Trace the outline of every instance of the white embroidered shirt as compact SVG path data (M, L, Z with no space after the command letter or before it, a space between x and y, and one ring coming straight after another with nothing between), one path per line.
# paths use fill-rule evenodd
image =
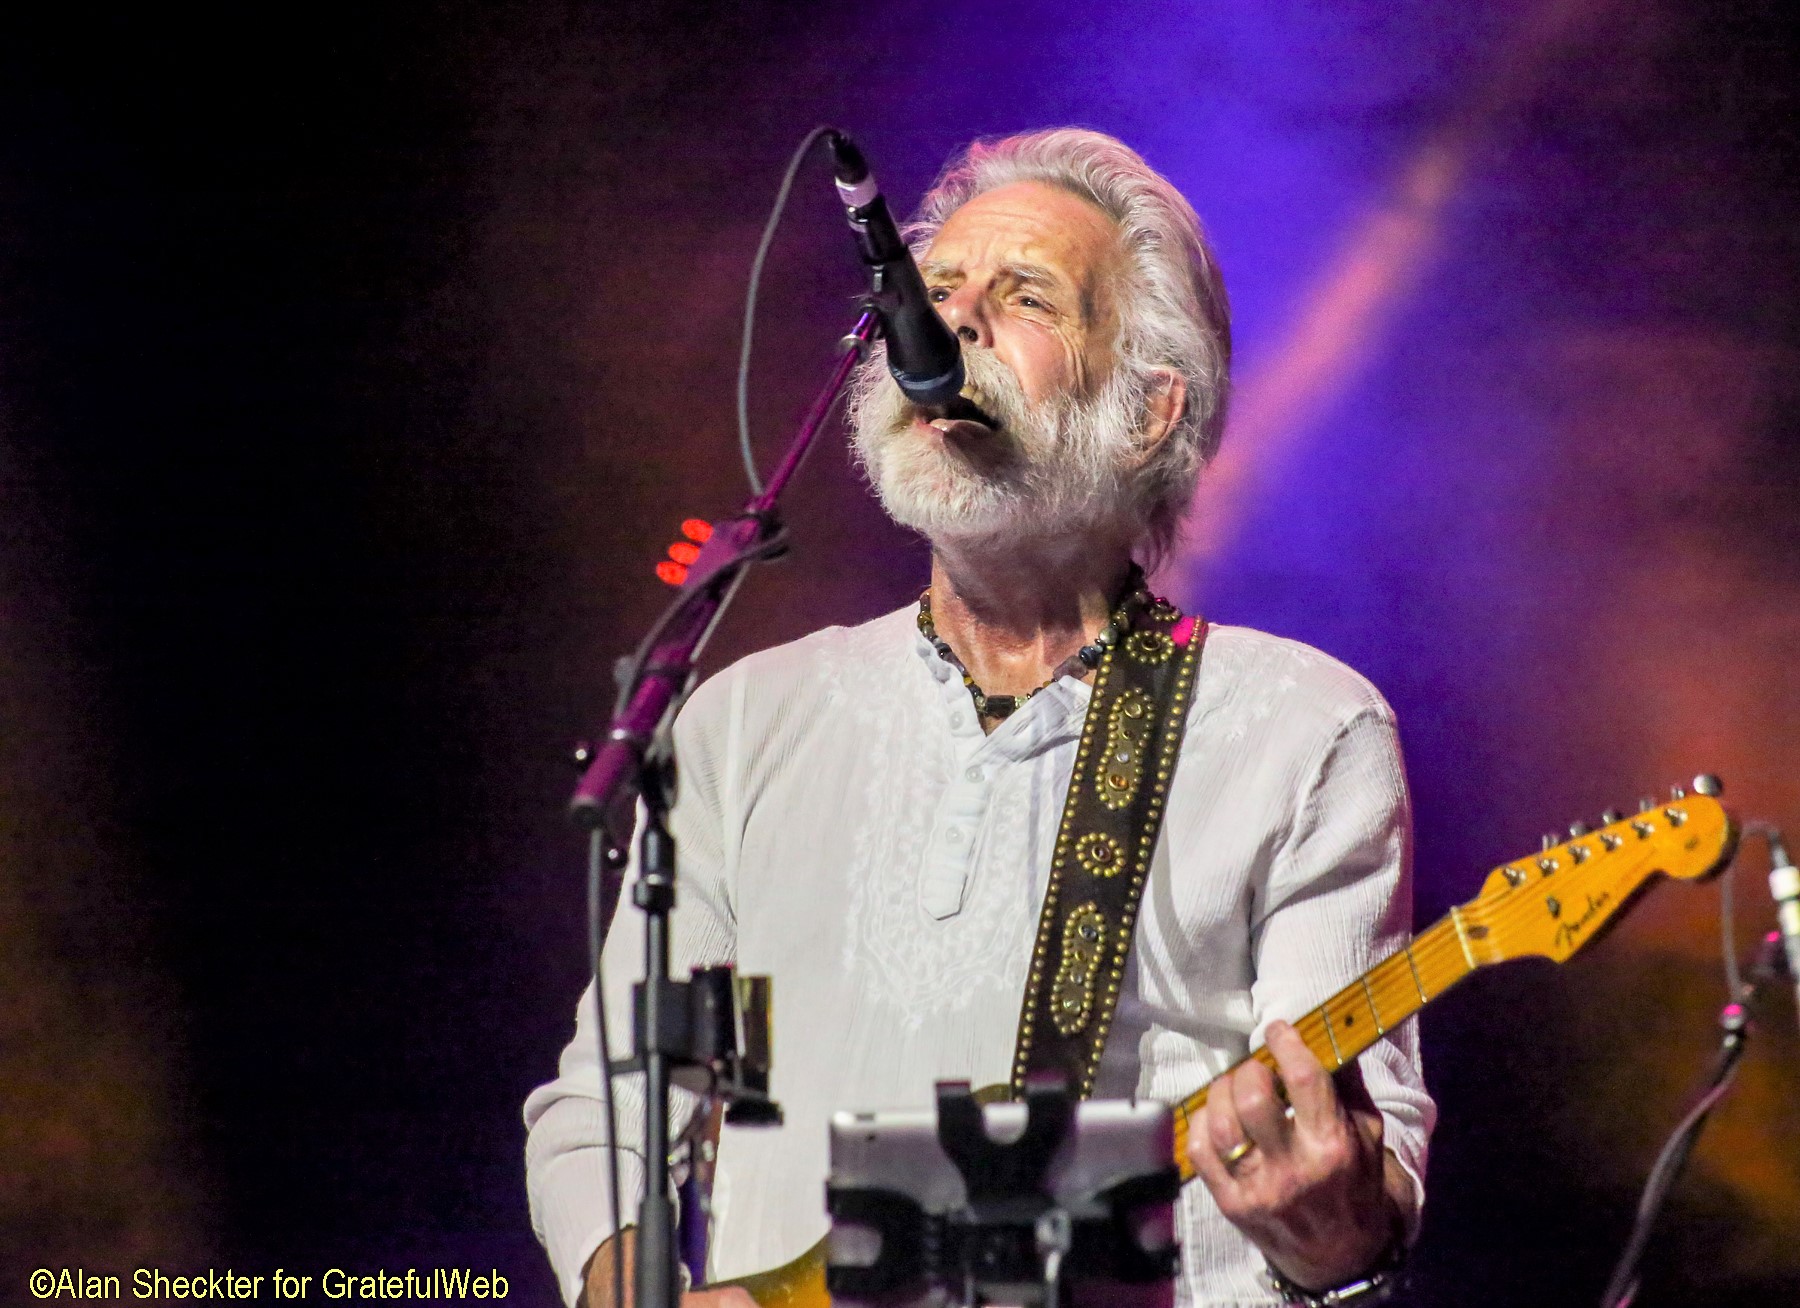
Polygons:
M1006 1082L1028 959L1089 688L1064 676L984 735L959 676L918 636L911 608L854 628L833 628L745 659L698 688L676 725L681 791L671 822L680 855L673 970L726 961L774 979L773 1094L787 1114L782 1128L725 1128L716 1166L710 1272L717 1279L768 1269L795 1257L823 1235L828 1116L834 1111L930 1107L935 1081ZM1182 753L1095 1095L1180 1099L1247 1054L1270 1018L1296 1018L1404 943L1410 926L1408 806L1392 711L1363 678L1308 646L1245 629L1216 626L1208 635ZM611 1232L590 989L556 1077L526 1101L528 1191L536 1229L572 1304L586 1259ZM1181 1303L1275 1304L1260 1276L1263 1260L1195 1181L1180 1199ZM1435 1110L1422 1085L1415 1024L1408 1022L1361 1056L1366 1086L1386 1118L1386 1144L1420 1183ZM630 1039L629 985L643 975L642 921L625 896L604 951L609 1026L615 1042ZM641 1077L619 1078L621 1176L629 1224L641 1189Z

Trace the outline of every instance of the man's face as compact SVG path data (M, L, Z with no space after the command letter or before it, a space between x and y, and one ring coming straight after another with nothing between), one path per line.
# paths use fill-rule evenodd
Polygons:
M950 215L920 265L937 310L962 339L968 395L999 427L912 407L884 374L865 373L855 411L857 447L891 516L931 537L991 535L1023 529L1073 529L1116 495L1142 399L1114 384L1117 317L1114 289L1123 256L1113 221L1085 200L1041 183L1025 182L982 193Z
M1121 252L1114 222L1084 199L1041 183L1025 181L981 194L950 215L920 265L928 291L939 312L969 347L989 350L1017 376L1027 402L1036 405L1088 393L1110 370L1115 334L1112 287Z

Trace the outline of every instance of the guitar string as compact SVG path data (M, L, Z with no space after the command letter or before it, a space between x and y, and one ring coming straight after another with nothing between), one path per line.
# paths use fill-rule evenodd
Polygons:
M1356 982L1340 990L1295 1023L1296 1029L1321 1062L1328 1046L1335 1059L1338 1052L1332 1037L1328 1035L1328 1010L1333 1003L1349 996L1353 1001L1356 988L1363 980L1380 981L1386 994L1397 988L1403 996L1396 1008L1406 1008L1411 1000L1402 981L1375 977L1383 968L1390 967L1410 952L1422 986L1428 972L1436 982L1442 969L1456 972L1417 1005L1406 1011L1399 1021L1404 1022L1481 966L1480 960L1470 966L1470 957L1475 951L1465 948L1465 932L1457 929L1456 913L1450 914L1422 932L1403 948L1374 965ZM1503 932L1516 924L1519 918L1538 912L1534 896L1519 895L1498 906L1483 906L1479 899L1456 907L1464 915L1465 923ZM1632 850L1638 856L1628 869L1602 862L1585 866L1577 864L1560 884L1567 886L1573 881L1578 892L1595 880L1628 878L1654 862L1655 845ZM1180 1137L1179 1162L1186 1166L1186 1141L1191 1113L1204 1103L1212 1082L1174 1105L1176 1134ZM1340 1067L1380 1040L1381 1034L1360 1043L1348 1058L1336 1059ZM1372 1018L1382 1005L1376 1001L1370 1008ZM1610 875L1606 878L1595 877L1604 867ZM1265 1045L1248 1056L1268 1053ZM1508 960L1488 959L1489 963Z
M1394 1026L1404 1022L1471 972L1455 938L1452 919L1446 918L1433 924L1411 940L1407 946L1381 960L1362 976L1369 979L1382 969L1403 961L1410 950L1422 984L1429 978L1435 990L1408 1009L1407 1005L1418 998L1416 991L1381 977L1382 990L1376 993L1399 999L1389 1007L1377 1001L1375 1009L1387 1007L1391 1013L1406 1009ZM1325 1062L1324 1054L1337 1052L1326 1033L1328 1022L1325 1012L1335 1000L1353 993L1357 983L1352 983L1295 1021L1295 1028L1311 1051ZM1190 1101L1203 1100L1211 1082L1176 1105L1185 1121ZM1444 970L1440 964L1451 960L1458 975L1443 980L1443 984L1436 985ZM1340 1067L1381 1038L1379 1034L1340 1062ZM1266 1045L1248 1055L1249 1059L1266 1052Z
M1323 1052L1328 1049L1336 1059L1337 1049L1326 1032L1329 1028L1327 1011L1335 999L1352 994L1362 980L1372 979L1375 973L1411 953L1422 985L1427 971L1435 975L1446 960L1457 973L1399 1019L1405 1022L1482 965L1479 959L1471 966L1469 956L1477 951L1465 948L1466 931L1457 929L1456 914L1463 913L1465 923L1484 927L1488 931L1504 931L1517 924L1517 920L1540 911L1533 895L1516 895L1497 907L1482 906L1479 896L1429 926L1402 948L1374 965L1357 981L1343 988L1297 1020L1294 1025L1311 1051L1324 1062ZM1633 866L1622 872L1617 866L1604 863L1577 864L1560 884L1566 886L1574 881L1579 891L1605 866L1614 879L1635 873L1654 860L1644 855L1654 852L1654 845L1633 850L1639 857ZM1192 1101L1202 1102L1217 1076L1206 1085L1173 1105L1177 1121L1177 1134L1185 1142ZM1383 1037L1379 1034L1338 1063L1342 1067ZM1226 1072L1266 1052L1267 1046L1261 1046ZM1408 1001L1403 998L1396 1008L1405 1008ZM1185 1162L1185 1148L1180 1148L1181 1161Z
M1380 982L1370 1016L1380 1009L1399 1015L1396 1027L1472 972L1455 936L1453 920L1447 918L1435 923L1410 941L1409 945L1379 961L1362 977ZM1326 1033L1328 1022L1326 1012L1335 1001L1354 996L1357 983L1342 989L1296 1021L1294 1026L1310 1049L1324 1061L1324 1054L1337 1052ZM1411 952L1421 985L1431 985L1431 992L1420 1001L1417 990L1398 979L1398 965ZM1361 1044L1344 1062L1348 1062L1382 1037ZM1397 975L1392 980L1375 974L1392 967ZM1262 1045L1248 1057L1267 1051ZM1410 982L1413 967L1407 968L1406 979ZM1187 1099L1199 1098L1206 1087Z
M1475 954L1491 950L1491 946L1479 951L1472 947L1466 928L1471 925L1503 933L1540 910L1534 895L1514 895L1498 906L1482 905L1480 899L1465 904L1421 933L1407 947L1377 964L1363 975L1366 979L1396 958L1410 952L1423 977L1427 971L1435 975L1447 960L1455 974L1425 999L1429 1003L1482 965L1481 960L1470 961ZM1334 1003L1348 997L1353 1009L1357 983L1353 982L1312 1010L1302 1022L1316 1028L1320 1035L1331 1028L1328 1011ZM1577 893L1586 887L1603 865L1578 866L1579 870L1561 883L1566 886L1574 880ZM1641 869L1644 859L1640 858L1635 866L1622 872L1626 877ZM1406 1014L1408 1018L1425 1006L1423 1002ZM1608 870L1618 876L1621 872L1616 865ZM1459 914L1464 919L1460 930L1457 920ZM1398 1007L1407 1006L1404 998ZM1366 1049L1372 1040L1361 1046Z
M1347 1001L1354 1006L1357 987L1364 980L1379 981L1391 999L1396 988L1402 997L1394 1010L1407 1009L1400 1021L1405 1021L1482 965L1470 966L1463 932L1458 930L1455 913L1434 923L1402 949L1382 960L1356 981L1325 1000L1294 1024L1304 1040L1321 1062L1329 1051L1340 1067L1381 1039L1381 1034L1365 1042L1358 1036L1358 1046L1348 1058L1337 1059L1338 1051L1327 1014L1333 1004ZM1469 924L1504 932L1522 916L1538 912L1532 896L1513 896L1500 906L1482 906L1479 900L1457 907ZM1397 977L1392 983L1375 975L1411 952L1421 985L1429 973L1436 988L1424 1001L1408 1009L1411 999ZM1606 864L1597 864L1576 870L1562 885L1575 881L1577 890L1583 889ZM1638 871L1651 859L1643 857L1645 850L1633 850L1639 857L1630 869L1606 868L1615 878ZM1177 1105L1185 1127L1190 1100L1204 1101L1206 1086ZM1382 1006L1378 999L1371 1007L1365 995L1363 1006L1369 1007L1372 1019ZM1436 985L1443 971L1455 972ZM1266 1045L1250 1056L1266 1052Z
M1446 916L1429 926L1400 950L1386 957L1363 974L1364 980L1412 955L1413 968L1417 968L1419 986L1433 985L1429 993L1401 1016L1400 1023L1408 1020L1475 970L1464 953L1462 935L1457 931L1454 916ZM1339 1060L1336 1042L1326 1034L1328 1023L1326 1011L1336 999L1352 994L1359 983L1353 982L1301 1017L1294 1025L1311 1052L1323 1062L1328 1052L1341 1068L1383 1037L1362 1042L1350 1055ZM1192 1111L1204 1104L1213 1081L1174 1105L1174 1144L1179 1171L1186 1180L1194 1174L1188 1155ZM1402 997L1395 1008L1402 1009L1419 995L1396 981L1390 987L1384 977L1384 990L1398 990ZM1266 1045L1260 1047L1233 1067L1269 1053ZM1478 924L1495 928L1498 917ZM1530 908L1521 900L1519 907ZM1450 970L1456 975L1443 977Z
M1469 968L1458 941L1452 944L1454 920L1446 917L1426 928L1403 949L1387 956L1362 975L1364 979L1374 979L1376 973L1403 961L1409 951L1413 953L1422 984L1428 974L1437 981L1443 960L1454 960L1458 973L1410 1008L1406 1005L1417 998L1417 991L1380 977L1384 993L1403 996L1389 1011L1407 1008L1394 1026L1404 1022L1475 969ZM1344 988L1295 1022L1294 1026L1310 1050L1323 1062L1325 1053L1337 1054L1336 1044L1328 1042L1326 1010L1336 999L1353 994L1359 982ZM1186 1148L1191 1115L1190 1102L1204 1102L1212 1082L1174 1105L1177 1158L1182 1170L1191 1174ZM1338 1062L1342 1067L1380 1039L1378 1035ZM1267 1046L1261 1046L1236 1066L1267 1052ZM1371 1018L1382 1005L1377 1001L1371 1009ZM1413 969L1408 967L1408 980Z
M1417 936L1406 947L1383 959L1363 975L1369 978L1382 969L1404 960L1407 953L1412 952L1421 984L1431 983L1435 990L1399 1017L1404 1022L1472 971L1461 953L1460 942L1452 944L1453 923L1449 918L1435 923ZM1334 1000L1351 993L1353 987L1345 987L1296 1021L1295 1028L1309 1048L1323 1062L1327 1053L1335 1055L1337 1051L1329 1042L1325 1012ZM1417 991L1408 992L1382 978L1382 992L1393 998L1397 989L1400 1001L1391 1005L1390 1010L1396 1012L1418 998ZM1175 1106L1184 1126L1191 1111L1187 1106L1194 1100L1203 1100L1211 1082ZM1441 964L1454 960L1458 975L1443 979ZM1371 1040L1342 1061L1347 1062L1375 1042ZM1266 1052L1266 1046L1260 1046L1249 1058ZM1385 1007L1378 1000L1375 1008Z

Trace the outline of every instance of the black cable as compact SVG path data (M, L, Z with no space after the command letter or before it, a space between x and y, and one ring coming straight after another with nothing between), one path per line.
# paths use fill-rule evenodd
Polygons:
M1633 1229L1601 1301L1603 1308L1629 1308L1641 1283L1637 1270L1659 1215L1711 1112L1728 1092L1746 1046L1743 1009L1735 1003L1728 1005L1720 1021L1727 1031L1710 1085L1669 1136L1653 1165L1637 1206Z
M1748 984L1743 983L1733 938L1730 866L1720 882L1722 951L1728 986L1728 1000L1718 1017L1723 1039L1708 1085L1666 1140L1653 1164L1637 1203L1633 1226L1601 1300L1601 1308L1629 1308L1641 1286L1638 1268L1658 1218L1709 1117L1728 1092L1747 1046L1749 1025L1747 1007L1762 984L1773 976L1779 967L1780 936L1774 932L1765 937ZM1772 857L1785 858L1785 849L1780 831L1767 823L1751 822L1744 827L1745 836L1760 836L1768 842Z
M806 155L818 141L838 131L829 125L822 125L810 130L789 160L755 254L748 279L736 385L736 411L740 452L753 497L762 495L764 487L757 465L749 428L748 390L758 297L764 265L790 193ZM663 612L640 643L619 679L614 709L615 718L622 714L643 675L644 665L667 626L682 609L688 596L680 594Z
M1732 875L1736 866L1735 861L1726 868L1720 880L1721 949L1728 994L1738 996L1743 992L1743 984L1737 953L1735 931ZM1772 865L1779 866L1787 862L1788 858L1782 834L1779 829L1768 823L1754 820L1744 823L1742 834L1745 838L1759 838L1767 842Z
M1721 951L1727 994L1734 997L1742 993L1743 983L1737 956L1733 899L1735 858L1725 869L1720 878L1720 923Z
M1733 999L1748 999L1744 993L1744 980L1737 964L1737 928L1732 918L1732 874L1738 866L1733 861L1719 879L1719 947L1724 958L1724 984ZM1756 837L1769 845L1769 864L1779 867L1787 863L1787 845L1782 838L1782 830L1770 822L1744 822L1744 838Z
M590 832L588 871L588 938L593 977L600 1079L604 1092L607 1138L607 1183L617 1242L611 1268L614 1307L625 1308L622 1208L617 1161L616 1085L611 1057L602 966L605 929L603 891L608 845L603 822ZM790 192L806 155L818 141L836 130L822 125L811 130L790 158L753 261L748 283L737 382L737 416L740 449L753 496L763 495L764 487L755 464L748 419L748 376L754 336L755 312L763 268ZM613 718L621 716L641 681L649 659L670 623L685 610L690 597L684 590L665 608L619 674ZM746 575L741 569L725 583L733 593ZM654 751L660 742L646 742L646 753Z
M596 826L590 834L588 872L588 938L593 970L600 1080L604 1090L607 1139L606 1157L609 1200L613 1214L615 1247L612 1258L613 1308L625 1308L623 1285L623 1231L621 1198L617 1156L617 1125L615 1088L603 980L603 890L607 840L602 826Z
M736 384L736 411L740 452L753 497L762 495L764 488L756 463L750 434L748 412L748 382L754 335L756 309L764 264L793 185L805 156L819 140L837 130L824 124L811 130L790 158L760 240L748 278ZM622 714L641 678L645 662L671 620L683 609L687 596L683 592L665 609L639 644L619 681L614 708L615 718Z
M748 409L748 390L757 301L763 268L792 187L806 155L818 141L837 130L829 126L818 126L808 133L789 161L752 263L747 289L736 384L736 410L740 450L752 495L762 495L764 487L757 467L751 440Z

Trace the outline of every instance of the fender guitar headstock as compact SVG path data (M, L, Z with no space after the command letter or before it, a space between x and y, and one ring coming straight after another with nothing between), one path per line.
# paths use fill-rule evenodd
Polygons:
M1641 801L1638 812L1626 818L1610 810L1596 829L1575 823L1567 839L1554 842L1547 837L1539 853L1503 864L1488 876L1479 895L1458 910L1473 963L1484 966L1534 954L1562 962L1603 932L1633 898L1659 875L1691 880L1709 877L1724 867L1736 846L1737 827L1717 797L1721 789L1715 777L1702 776L1689 788L1676 787L1667 802Z

